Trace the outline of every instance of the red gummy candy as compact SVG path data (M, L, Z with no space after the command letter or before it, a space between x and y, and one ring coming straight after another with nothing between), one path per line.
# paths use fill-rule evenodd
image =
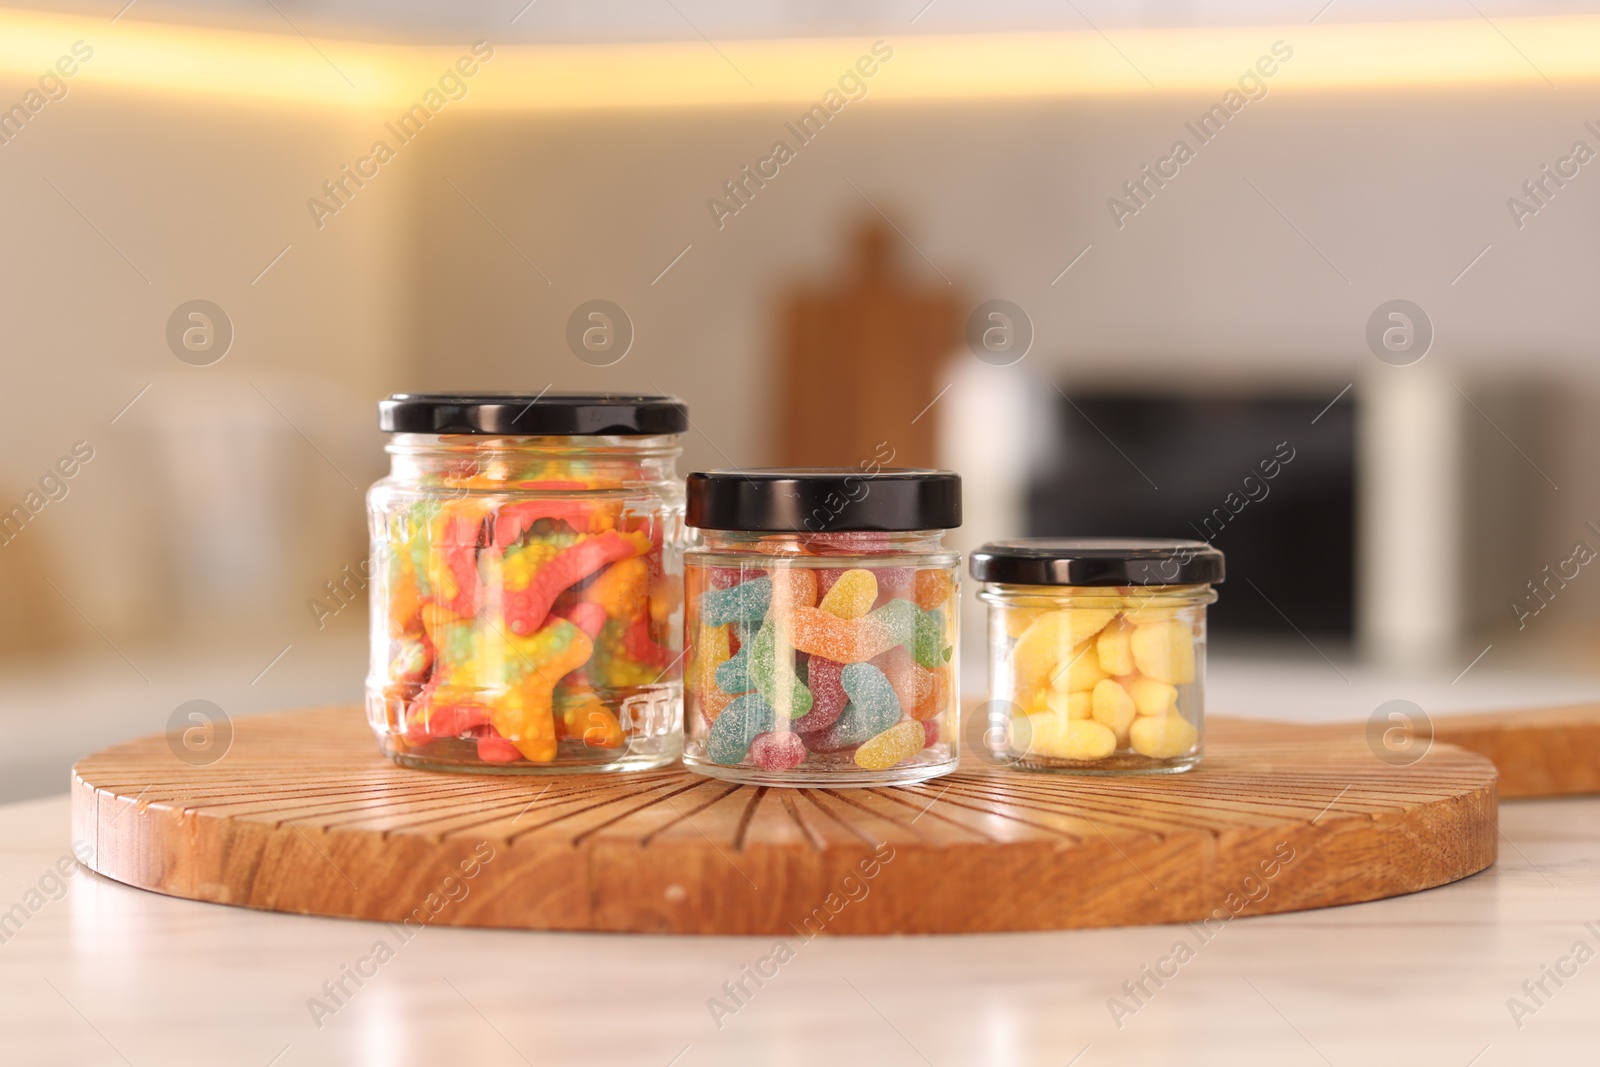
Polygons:
M521 502L502 506L495 520L495 544L503 547L513 545L541 519L554 519L563 522L577 532L588 532L594 505L576 500L551 499ZM563 487L581 487L581 483L556 483Z
M624 654L633 662L663 669L673 662L676 657L666 648L656 643L650 635L648 617L640 615L627 626L623 634L623 644Z
M924 749L930 747L938 743L940 731L939 728L939 723L937 719L928 719L922 721L925 737Z
M715 589L727 589L739 584L745 580L744 568L736 567L711 567L706 569L709 586Z
M456 586L456 596L440 602L448 609L461 618L471 618L476 612L478 593L477 551L480 545L483 523L478 516L450 516L444 520L443 536L435 546L443 562L450 572Z
M885 568L874 570L878 585L878 594L873 606L877 608L892 599L913 599L917 572L912 568Z
M750 761L762 769L778 771L793 769L805 760L807 752L806 746L798 734L784 731L760 733L752 740L748 754Z
M487 734L476 739L478 758L486 762L499 763L513 762L521 758L521 754L512 742L496 734Z
M838 719L848 700L841 681L842 664L819 656L811 656L808 665L807 684L813 698L812 708L805 715L793 720L792 727L797 731L809 733L824 730Z
M597 637L607 620L606 612L601 605L590 602L580 602L559 613L563 617L569 620L592 639Z
M434 689L430 686L424 690L413 707L410 718L410 730L434 739L460 736L487 723L489 719L488 710L480 705L467 703L457 704L434 703Z
M833 568L825 568L816 570L818 585L818 601L825 597L837 580L845 573L845 569Z

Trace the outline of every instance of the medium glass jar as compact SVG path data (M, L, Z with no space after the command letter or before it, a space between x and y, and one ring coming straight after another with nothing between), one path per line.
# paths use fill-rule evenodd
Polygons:
M955 769L958 753L958 634L959 554L943 547L943 531L960 525L960 479L951 472L881 468L869 462L860 469L725 470L691 474L687 487L688 525L701 529L701 542L685 555L687 767L701 774L749 784L826 787L901 784L923 781Z
M1224 556L1216 549L1200 541L1112 539L1023 539L987 543L971 556L972 577L984 583L978 597L989 605L989 702L980 713L987 758L1026 769L1102 773L1180 772L1197 765L1202 755L1206 632L1205 607L1216 599L1211 585L1224 579Z
M507 774L641 770L672 763L681 754L681 620L683 501L675 466L688 415L676 398L598 394L397 394L379 404L380 428L395 435L387 446L392 471L367 494L373 572L368 717L384 752L399 763L428 769Z

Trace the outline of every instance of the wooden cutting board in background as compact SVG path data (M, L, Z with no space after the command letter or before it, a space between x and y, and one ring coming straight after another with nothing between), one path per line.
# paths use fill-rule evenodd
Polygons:
M208 767L178 761L163 734L111 747L78 763L73 784L74 833L87 847L87 865L108 877L168 895L289 912L401 922L426 907L421 921L462 926L779 936L1036 930L1225 919L1377 899L1441 885L1482 870L1497 856L1496 774L1487 759L1440 742L1408 768L1376 760L1360 731L1219 720L1209 728L1206 760L1190 774L1110 778L1013 772L972 763L955 774L914 787L836 790L744 788L675 769L628 775L497 777L422 772L398 767L379 756L359 708L343 707L239 719L228 754Z
M1447 716L1434 719L1434 740L1476 752L1492 760L1500 774L1499 790L1501 798L1550 796L1600 793L1600 705L1591 704L1543 709Z

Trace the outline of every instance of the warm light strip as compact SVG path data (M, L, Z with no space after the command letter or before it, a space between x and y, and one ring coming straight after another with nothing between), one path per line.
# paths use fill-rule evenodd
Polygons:
M920 101L1194 93L1219 95L1280 38L1294 49L1294 58L1270 84L1273 91L1476 85L1566 85L1600 79L1600 16L1343 25L1335 24L1275 28L1135 29L1110 31L1111 44L1095 32L887 37L895 56L868 83L874 100ZM183 27L137 21L134 12L117 21L0 9L0 72L25 79L42 72L80 38L96 50L75 81L208 98L231 98L327 107L387 110L415 102L467 47L407 46L313 37L316 48L297 35ZM497 45L495 58L469 84L473 109L538 110L735 106L816 102L872 43L870 38L718 41L723 57L703 41L622 45Z

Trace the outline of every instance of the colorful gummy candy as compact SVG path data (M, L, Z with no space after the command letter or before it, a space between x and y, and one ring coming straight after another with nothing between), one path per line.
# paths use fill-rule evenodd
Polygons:
M771 559L764 566L692 568L689 578L689 697L691 736L701 742L704 759L725 766L744 766L775 774L836 770L886 771L939 744L940 721L954 704L951 625L956 581L948 568L819 567L789 559ZM820 535L805 542L801 555L856 555L889 549L872 536Z
M1119 606L1063 608L1041 612L1007 609L1006 629L1017 639L1009 655L1011 686L1007 694L1027 720L1013 729L1013 743L1027 755L1078 762L1093 762L1129 753L1155 760L1168 760L1195 752L1200 735L1186 712L1182 688L1195 681L1195 632L1184 609L1152 605L1151 598L1129 590L1121 596L1114 590L1096 590L1096 599Z
M384 575L390 646L383 697L395 751L453 763L602 762L615 758L630 740L622 705L634 697L669 693L677 676L676 627L682 593L675 575L667 573L663 544L668 517L657 508L636 514L625 502L628 473L580 459L535 454L513 460L492 448L429 480L430 498L395 503L382 518L387 559ZM708 631L691 685L709 696L715 690L714 671L733 654ZM740 595L737 610L751 611L752 589Z

